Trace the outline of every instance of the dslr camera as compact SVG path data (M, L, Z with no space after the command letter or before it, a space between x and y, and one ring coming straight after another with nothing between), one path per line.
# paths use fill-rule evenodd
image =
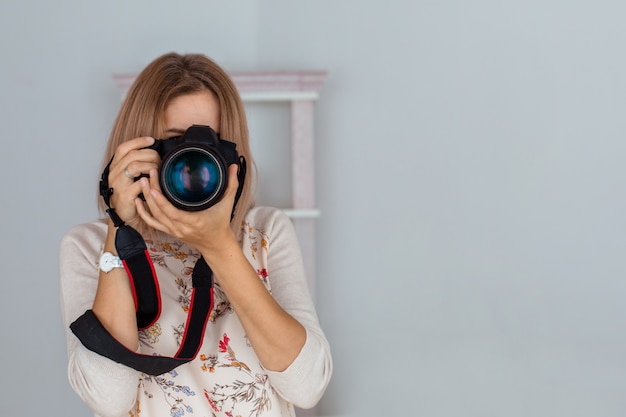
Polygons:
M162 161L159 171L159 181L161 189L166 198L177 208L188 211L199 211L210 207L220 201L228 185L227 169L229 165L234 164L240 165L240 159L237 152L235 143L220 139L210 126L194 125L187 129L183 135L167 139L157 139L154 144L146 148L156 150L160 156Z

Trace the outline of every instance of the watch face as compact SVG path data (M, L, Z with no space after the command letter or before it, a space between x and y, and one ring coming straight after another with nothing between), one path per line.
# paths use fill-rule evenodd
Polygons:
M116 256L109 252L104 252L100 258L99 267L103 272L110 272L114 268L123 266L121 262L119 257Z

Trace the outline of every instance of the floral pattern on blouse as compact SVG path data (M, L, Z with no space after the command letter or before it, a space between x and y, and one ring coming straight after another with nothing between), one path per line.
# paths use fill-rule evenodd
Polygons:
M196 394L189 386L177 384L175 380L179 375L175 369L168 373L155 377L143 374L139 382L139 391L143 390L144 395L149 399L154 398L154 394L147 391L145 387L148 383L159 388L162 397L169 407L171 417L177 417L183 416L188 413L193 415L193 408L187 403L187 399L196 395ZM137 401L135 408L129 412L130 417L139 417L141 414L140 401Z
M205 397L215 412L221 412L230 417L234 415L233 410L236 404L242 402L251 403L253 407L250 411L250 415L261 416L263 411L271 409L271 400L269 394L273 389L269 384L267 374L253 373L246 363L238 360L234 351L229 344L230 339L226 333L219 342L219 351L222 355L200 355L200 360L204 362L201 368L204 372L215 372L215 367L228 368L234 368L240 371L240 377L230 383L221 385L215 384L212 390L204 390Z
M279 407L273 407L279 398L257 357L226 295L217 283L214 288L214 304L198 356L190 362L158 377L141 374L136 404L129 417L141 417L142 409L146 417L168 406L170 416L260 417L282 415ZM172 356L181 344L192 294L191 275L199 254L180 241L168 240L158 246L148 242L149 251L157 272L162 298L162 314L158 321L149 328L139 332L143 354ZM271 291L267 266L267 258L269 237L267 233L254 227L248 222L243 222L239 236L243 249L260 279L267 289ZM294 409L289 406L290 414Z

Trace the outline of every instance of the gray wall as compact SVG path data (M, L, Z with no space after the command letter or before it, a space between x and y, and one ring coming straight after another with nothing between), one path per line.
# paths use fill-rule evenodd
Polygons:
M57 246L62 233L73 224L95 218L95 185L104 143L120 101L111 73L140 70L150 59L170 50L207 53L230 70L281 69L326 69L330 73L316 108L317 196L323 214L318 223L317 298L319 313L333 347L336 372L319 410L328 415L388 416L623 416L626 412L626 316L622 306L626 288L624 260L626 221L624 114L626 108L625 7L621 2L546 0L499 2L494 0L460 1L184 1L34 2L0 2L0 112L2 132L0 175L4 182L0 211L1 259L5 272L0 304L5 381L0 392L0 416L89 415L66 383L64 346L57 299Z

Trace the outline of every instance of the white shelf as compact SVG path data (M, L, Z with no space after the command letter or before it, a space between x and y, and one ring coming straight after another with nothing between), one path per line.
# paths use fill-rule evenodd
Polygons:
M319 209L301 209L285 208L281 209L287 216L293 219L307 219L319 218L321 214Z
M318 97L317 93L313 92L251 92L247 93L240 93L241 97L244 102L281 102L299 100L316 100Z

